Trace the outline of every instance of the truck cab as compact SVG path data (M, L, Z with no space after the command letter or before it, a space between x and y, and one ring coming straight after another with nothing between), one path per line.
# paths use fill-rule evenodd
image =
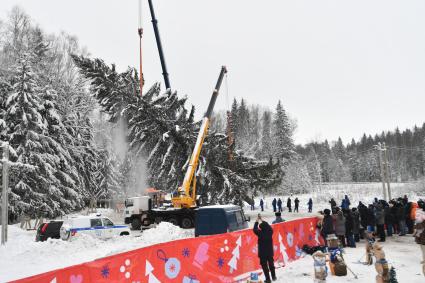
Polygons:
M139 197L133 197L125 199L124 220L125 224L131 224L132 229L136 230L140 229L142 225L148 226L150 224L148 220L147 214L152 208L152 199L148 196L141 196Z
M240 206L232 205L214 205L197 208L195 216L195 237L202 236L220 234L224 233L231 232L248 228L248 223L249 219L246 218L242 209Z

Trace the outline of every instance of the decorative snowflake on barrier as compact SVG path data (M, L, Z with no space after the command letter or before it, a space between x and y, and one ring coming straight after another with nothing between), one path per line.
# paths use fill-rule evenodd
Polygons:
M223 267L224 263L224 262L223 258L219 257L218 261L217 259L217 264L220 269Z
M108 265L104 265L101 270L101 276L104 278L108 278L110 273L110 269Z
M186 258L190 257L190 250L188 248L184 248L182 251L182 256Z

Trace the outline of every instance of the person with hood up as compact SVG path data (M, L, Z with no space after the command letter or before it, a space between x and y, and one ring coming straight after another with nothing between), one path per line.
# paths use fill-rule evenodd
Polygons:
M344 247L346 247L346 243L345 239L346 233L346 220L344 216L343 211L339 210L335 218L335 233L338 238L343 246Z
M309 198L308 205L308 212L311 213L312 213L313 205L313 203L312 198Z
M273 246L273 240L272 238L273 234L273 230L271 226L267 222L262 220L259 214L254 226L253 231L258 238L258 255L264 274L266 278L265 283L271 283L272 278L273 281L277 280L275 272L274 260L273 257L274 253ZM271 279L270 275L271 273Z
M263 199L260 199L260 203L261 211L264 211L264 203Z

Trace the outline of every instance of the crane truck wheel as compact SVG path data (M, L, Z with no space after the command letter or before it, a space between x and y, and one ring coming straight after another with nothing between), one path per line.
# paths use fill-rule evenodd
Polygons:
M182 219L181 223L181 227L185 229L188 229L192 227L192 220L189 218L186 217Z
M176 226L180 226L178 225L178 221L177 218L172 217L170 218L166 221Z
M141 223L140 219L136 218L133 218L132 223L131 221L131 226L133 230L140 230L141 228L142 223Z

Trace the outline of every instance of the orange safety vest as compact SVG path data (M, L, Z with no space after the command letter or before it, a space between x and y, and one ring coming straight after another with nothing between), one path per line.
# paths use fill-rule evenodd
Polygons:
M413 201L412 206L410 217L411 220L415 220L416 218L416 213L418 206L418 204L414 202Z

